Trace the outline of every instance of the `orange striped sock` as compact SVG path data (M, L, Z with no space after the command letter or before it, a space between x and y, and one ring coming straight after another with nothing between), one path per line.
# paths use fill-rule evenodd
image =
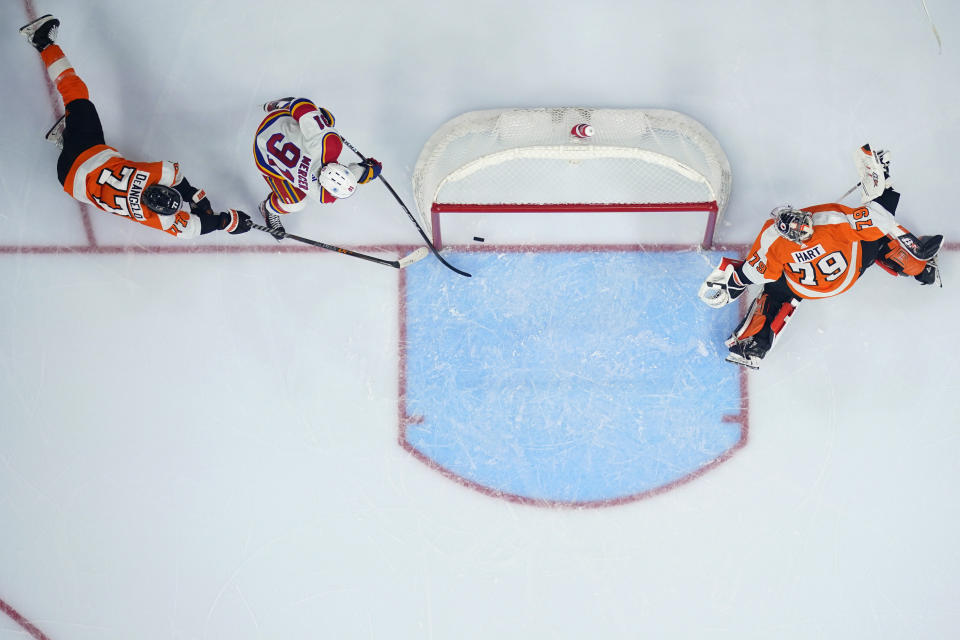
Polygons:
M76 99L89 99L89 93L85 84L76 74L71 64L60 47L54 44L45 48L40 54L46 66L49 77L60 93L65 105Z

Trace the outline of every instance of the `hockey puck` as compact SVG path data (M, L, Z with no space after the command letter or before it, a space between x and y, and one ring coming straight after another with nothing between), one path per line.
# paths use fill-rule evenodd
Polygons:
M479 242L484 242L484 238L482 237L475 236L474 235L473 240Z

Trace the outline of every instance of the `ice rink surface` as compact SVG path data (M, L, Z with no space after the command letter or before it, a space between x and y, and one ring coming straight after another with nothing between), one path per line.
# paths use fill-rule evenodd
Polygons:
M946 1L630 2L416 2L327 6L320 3L54 1L9 0L0 6L5 97L0 128L0 439L0 637L58 640L320 638L946 638L960 625L957 501L960 406L956 336L960 218L952 212L960 116L960 5ZM716 239L731 246L750 243L773 205L831 202L855 182L850 152L865 141L893 151L892 177L903 196L898 218L915 232L945 234L942 290L871 269L849 294L802 305L761 369L745 376L749 429L746 444L710 472L644 499L596 508L536 506L472 490L419 460L400 438L401 313L407 283L392 269L260 237L211 235L189 244L76 204L55 182L56 150L41 139L61 109L48 90L39 56L17 35L17 27L43 12L61 17L60 44L92 91L109 143L132 159L176 160L217 206L253 210L266 191L249 154L260 102L301 94L331 109L351 143L384 162L384 174L410 204L410 174L424 140L444 121L469 110L514 106L654 107L679 110L703 122L723 145L733 167L733 195ZM312 206L286 223L287 231L391 257L418 244L419 236L387 191L374 184L332 207ZM665 309L689 307L696 289L665 292ZM703 369L703 403L715 397L717 367ZM544 242L577 231L544 225ZM433 260L410 267L409 279L438 267ZM693 256L708 274L713 256ZM524 279L507 294L523 296Z

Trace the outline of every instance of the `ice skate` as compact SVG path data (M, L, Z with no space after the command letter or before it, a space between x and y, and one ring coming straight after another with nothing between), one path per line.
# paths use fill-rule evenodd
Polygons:
M61 151L63 148L63 134L66 126L65 119L66 115L60 117L48 131L45 136L46 140L56 145Z
M768 349L761 345L754 335L743 340L737 340L734 335L724 343L730 349L730 353L726 356L725 360L729 362L753 369L758 369L761 361Z
M286 232L281 222L279 214L270 212L267 207L269 198L261 202L258 208L264 219L266 226L270 228L271 235L273 235L278 241L282 239Z
M733 353L731 353L726 356L725 361L743 366L755 370L759 369L760 359L755 357L746 357Z
M36 50L41 51L55 42L57 31L61 21L48 13L20 28L20 32L30 43Z
M935 257L928 260L922 272L913 277L923 285L930 285L936 282L942 289L942 281L940 277L940 271Z
M264 111L269 112L280 109L284 108L288 103L294 99L293 97L286 97L284 98L277 99L266 102L262 106Z

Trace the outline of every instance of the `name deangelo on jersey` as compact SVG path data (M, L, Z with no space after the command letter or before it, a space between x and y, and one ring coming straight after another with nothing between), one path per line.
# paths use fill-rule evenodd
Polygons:
M149 185L150 173L127 166L120 168L120 176L115 175L112 170L104 168L100 173L97 183L103 186L108 186L114 189L115 193L111 194L104 189L96 194L91 194L93 200L98 207L114 214L132 218L141 222L146 219L141 204L143 190ZM112 204L103 199L105 194L112 199Z
M113 148L106 145L96 145L80 155L71 168L64 183L64 190L79 201L88 203L104 211L134 220L140 223L179 237L192 238L200 235L202 228L200 220L189 212L188 203L184 202L180 211L171 216L161 216L142 205L142 194L149 185L156 184L174 187L180 183L182 176L178 163L166 161L156 162L139 162L128 160Z

